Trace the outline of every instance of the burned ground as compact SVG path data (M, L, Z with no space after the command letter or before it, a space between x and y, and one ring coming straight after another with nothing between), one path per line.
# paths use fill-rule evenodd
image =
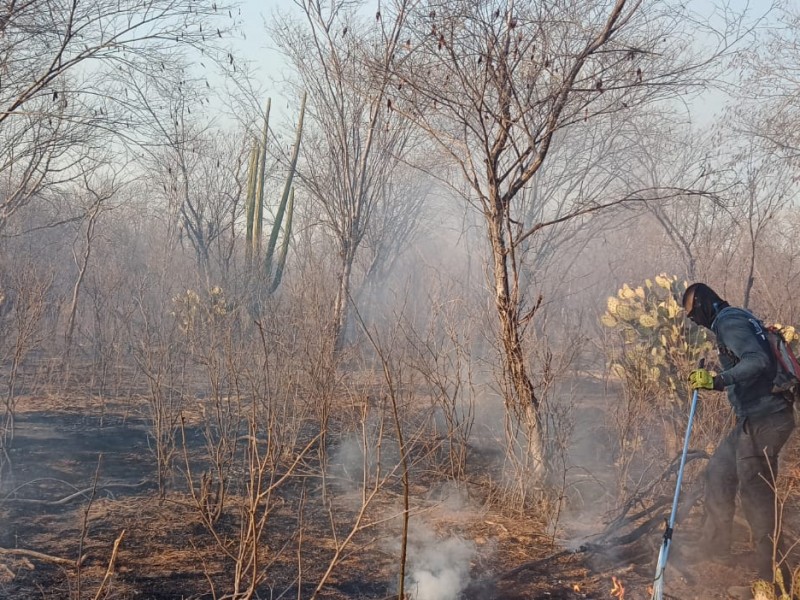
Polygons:
M226 597L234 563L212 536L186 486L180 457L163 496L155 483L152 444L143 408L130 399L123 404L104 403L102 415L96 402L32 397L20 400L12 454L13 478L0 505L3 527L0 533L0 597L19 600L61 598L138 598L155 600ZM407 570L418 568L421 548L414 540L449 540L453 543L433 547L434 552L464 551L463 583L425 599L431 600L539 599L624 598L630 600L646 599L660 539L662 510L624 522L598 517L580 546L567 513L556 535L536 513L513 514L489 500L479 474L492 461L476 452L470 462L475 470L454 497L434 474L415 470L410 489L412 513ZM258 589L259 598L311 598L335 550L327 504L310 500L323 494L316 469L309 465L295 473L273 498L262 555L266 577ZM401 489L392 484L375 500L367 518L378 524L358 532L317 597L323 599L382 599L397 593L400 518L382 519L401 513ZM667 597L689 599L726 598L726 587L747 578L747 528L738 522L736 545L742 561L738 568L709 564L683 566L673 560L668 572ZM333 479L328 484L338 520L337 535L343 537L356 514L359 491L340 487ZM232 546L239 533L239 518L231 507L215 523L216 536ZM185 427L186 455L192 465L202 451L203 435L199 428ZM691 517L676 535L689 537L697 517ZM115 540L120 539L119 550L109 570ZM636 516L639 506L631 505L630 515ZM406 590L413 592L413 576Z

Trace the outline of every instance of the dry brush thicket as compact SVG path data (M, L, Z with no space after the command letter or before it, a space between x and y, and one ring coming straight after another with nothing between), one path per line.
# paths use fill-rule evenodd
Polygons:
M684 279L705 279L733 303L749 306L770 321L800 325L796 128L796 13L779 7L765 16L721 11L709 22L679 2L398 0L366 14L366 4L299 2L268 21L266 34L286 56L289 118L276 117L259 82L246 61L227 45L241 23L240 7L215 2L144 0L69 2L6 2L0 14L0 514L12 524L0 538L0 594L43 598L210 597L405 597L446 600L470 593L469 578L492 578L491 586L552 563L525 561L574 547L580 538L613 568L634 557L649 572L687 414L686 372L709 344L686 329L675 298ZM686 515L698 494L704 452L712 450L730 415L722 399L707 398L698 416ZM782 523L791 533L799 455L792 445L780 480ZM706 90L728 93L730 107L696 125ZM613 559L599 551L610 544L620 547Z

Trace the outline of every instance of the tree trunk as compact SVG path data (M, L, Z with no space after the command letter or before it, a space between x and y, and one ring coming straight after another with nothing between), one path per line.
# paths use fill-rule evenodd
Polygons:
M338 279L338 288L334 303L333 326L334 352L338 353L344 346L346 335L348 298L350 294L350 283L354 258L352 248L346 247L341 250L340 257L341 255L340 273Z
M751 236L750 253L748 260L748 275L746 281L742 306L745 309L749 309L749 306L751 294L754 284L755 279L754 275L755 271L755 267L756 251L757 253L755 238Z
M540 404L526 366L519 315L519 297L516 291L516 282L512 282L508 264L509 258L505 240L502 217L494 217L488 220L488 232L492 247L493 269L495 284L495 303L500 325L500 333L502 345L504 377L506 381L505 402L509 416L516 420L526 437L525 444L527 451L525 463L533 465L532 471L538 475L543 475L546 470L546 458L539 410ZM516 444L517 440L508 441Z
M74 331L77 315L81 287L87 270L92 249L92 244L96 222L101 208L101 203L97 202L90 212L87 226L86 237L86 244L80 262L77 253L73 250L73 257L79 270L73 289L67 326L65 337L65 355L64 360L65 364L69 364L73 340Z

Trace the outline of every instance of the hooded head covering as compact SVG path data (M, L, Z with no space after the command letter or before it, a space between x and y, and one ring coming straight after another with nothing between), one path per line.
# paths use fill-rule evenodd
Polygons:
M730 305L724 300L706 284L697 282L690 285L686 290L683 297L683 306L688 317L698 324L709 329L720 310Z

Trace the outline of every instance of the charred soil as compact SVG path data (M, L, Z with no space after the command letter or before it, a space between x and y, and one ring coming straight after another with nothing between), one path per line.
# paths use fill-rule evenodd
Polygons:
M204 450L204 433L191 423L183 427L184 446L174 460L176 467L161 491L154 476L155 461L149 423L141 406L91 402L30 398L20 400L11 456L13 471L0 503L0 598L21 600L99 598L166 600L186 598L223 598L230 590L242 520L236 500L243 487L230 486L227 506L210 527L189 490L184 470L194 468ZM595 533L581 542L567 541L570 515L556 531L534 512L513 515L499 507L476 482L478 466L471 482L444 488L433 474L415 470L410 487L410 519L406 591L424 600L510 600L647 599L665 511L643 512L633 503L622 520L607 514L594 522ZM257 598L311 598L358 515L363 490L345 488L337 480L321 481L311 464L298 468L271 498L260 554L264 576L257 589ZM336 599L377 599L397 597L403 490L392 484L375 497L363 519L369 525L357 530L316 597ZM748 581L747 528L741 521L737 526L738 565L672 563L667 574L668 597L686 600L726 598L726 587ZM447 575L460 578L458 583L447 580L432 563L437 555L460 552L464 568ZM692 530L694 516L676 533L675 544ZM423 578L438 578L439 587L428 586ZM482 456L474 455L470 463L480 465ZM581 501L591 502L586 488Z

